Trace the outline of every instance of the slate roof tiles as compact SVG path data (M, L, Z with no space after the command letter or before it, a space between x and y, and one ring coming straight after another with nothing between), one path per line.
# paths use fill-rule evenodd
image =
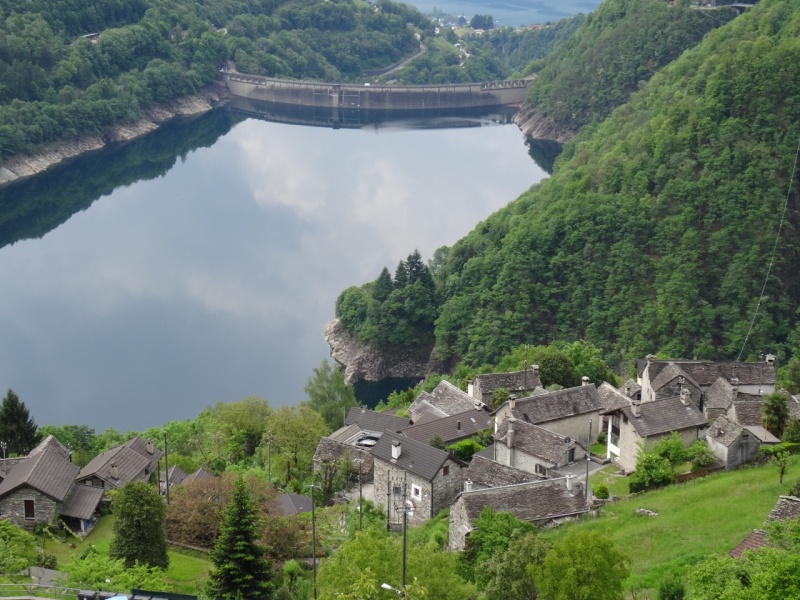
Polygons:
M542 424L547 422L598 411L603 408L603 401L594 385L590 384L549 392L545 394L528 397L515 401L515 407L512 411L515 417L536 424Z
M446 444L469 437L481 431L489 428L489 415L483 410L473 410L438 419L415 424L402 430L401 435L427 444L435 436L439 436Z
M95 487L86 485L74 484L68 497L59 511L62 516L70 517L85 520L90 520L93 516L104 494L104 489L100 487Z
M509 423L513 421L515 432L513 449L556 465L562 460L569 449L575 447L575 442L566 443L563 435L556 434L538 426L515 419L508 419L499 425L494 437L496 443L507 444Z
M361 407L351 407L345 420L345 426L356 424L365 431L381 432L385 430L398 431L406 427L410 424L410 420L406 417L401 417L391 414L374 411Z
M471 480L476 489L483 488L496 487L516 484L539 480L539 478L532 474L497 462L480 454L476 454L463 474L465 480Z
M432 481L438 472L450 456L447 452L434 448L426 444L402 436L387 430L372 449L372 453L375 458L387 462L396 467L401 468L417 475L428 481ZM392 459L392 447L393 443L400 443L400 456L396 459Z
M702 427L708 425L706 418L691 401L684 405L677 396L664 399L641 403L639 407L639 417L633 417L633 407L626 407L621 409L624 414L630 421L636 431L642 438L686 429L694 427Z
M59 502L64 500L71 488L78 472L79 468L59 453L54 451L41 451L26 458L20 462L16 466L0 484L0 498L23 486L28 486L35 489Z

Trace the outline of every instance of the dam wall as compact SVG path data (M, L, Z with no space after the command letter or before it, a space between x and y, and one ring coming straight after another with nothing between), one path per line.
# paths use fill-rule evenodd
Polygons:
M523 104L532 79L509 80L484 83L402 86L339 84L321 83L276 79L223 71L222 75L232 95L259 101L293 105L337 109L388 110L417 110L446 109Z

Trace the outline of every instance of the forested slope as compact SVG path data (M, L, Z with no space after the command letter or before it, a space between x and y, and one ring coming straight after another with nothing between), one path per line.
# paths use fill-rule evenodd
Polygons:
M622 359L658 352L675 357L736 357L742 345L761 290L787 194L800 133L800 3L788 0L763 0L755 8L709 34L701 44L668 66L601 124L588 128L566 146L552 177L482 223L451 248L438 250L432 264L435 281L435 336L438 355L474 364L492 363L518 343L584 338ZM798 175L794 175L785 223L763 303L744 357L769 349L783 357L800 351L800 265L798 261ZM337 307L354 312L355 290L344 291ZM369 283L359 291L368 295L375 286ZM373 303L364 314L380 314Z
M685 50L693 47L711 30L731 20L737 13L730 8L712 13L690 9L689 3L669 3L662 0L605 0L593 13L589 14L575 33L549 55L533 62L525 69L526 74L537 73L537 78L529 91L528 101L538 114L552 121L562 128L575 132L588 123L605 119L613 109L620 105L659 69L677 58Z

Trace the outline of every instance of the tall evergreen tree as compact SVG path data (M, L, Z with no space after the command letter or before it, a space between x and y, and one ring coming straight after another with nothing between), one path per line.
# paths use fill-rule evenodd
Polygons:
M0 406L0 440L6 443L5 451L7 456L24 455L34 448L39 441L38 429L26 406L10 388Z
M384 267L375 283L372 294L373 297L376 301L381 302L385 301L389 296L393 290L393 285L391 276L387 268Z
M118 492L113 501L113 510L115 517L112 542L109 548L109 555L113 558L124 560L126 567L130 568L138 564L166 569L169 563L168 550L165 531L166 505L155 487L145 482L129 482Z
M406 262L401 260L398 264L395 272L394 281L394 289L402 289L409 283L409 279L408 266Z
M270 598L272 589L269 564L265 558L265 550L258 542L258 533L259 519L255 504L241 476L236 482L233 492L225 508L220 533L210 557L214 566L209 576L208 589L209 597L215 600L229 600L244 599L253 600Z

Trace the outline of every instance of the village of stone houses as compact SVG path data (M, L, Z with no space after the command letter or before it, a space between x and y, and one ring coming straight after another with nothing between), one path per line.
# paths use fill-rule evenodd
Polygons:
M543 529L559 528L566 522L595 519L617 500L604 483L592 486L589 479L602 470L621 481L635 477L638 456L663 441L679 439L686 448L702 442L707 460L673 482L715 477L721 472L750 468L754 462L770 463L769 451L782 443L763 418L764 399L776 392L776 360L769 354L757 362L717 362L705 360L663 360L650 356L637 362L637 374L619 387L584 377L581 386L552 390L542 387L537 364L519 372L482 374L469 381L465 392L443 379L431 393L422 392L402 415L390 410L378 412L357 406L350 409L341 428L320 440L312 461L317 473L345 460L352 467L351 488L338 493L335 501L361 507L367 502L384 517L386 530L400 533L449 511L448 552L462 552L476 530L476 523L487 506ZM164 452L153 441L138 436L95 457L81 468L72 463L70 449L50 435L26 456L4 458L0 464L0 518L31 531L39 524L61 524L80 538L90 535L110 493L130 482L157 480L162 496L198 480L211 479L213 474L202 468L189 474L174 466L164 469ZM316 510L308 494L285 493L278 497L279 512L287 517ZM800 516L800 497L777 494L768 521L783 521ZM763 528L759 527L727 551L733 558L770 543ZM444 448L481 434L492 442L467 460ZM800 418L800 398L784 391L788 423ZM648 509L646 493L636 509L643 519L659 519L658 512ZM44 583L56 576L41 568L31 572L34 582ZM501 388L508 399L492 409L492 396ZM93 591L78 597L107 598L110 593ZM402 596L404 592L386 583L383 587ZM317 561L313 563L315 598Z

